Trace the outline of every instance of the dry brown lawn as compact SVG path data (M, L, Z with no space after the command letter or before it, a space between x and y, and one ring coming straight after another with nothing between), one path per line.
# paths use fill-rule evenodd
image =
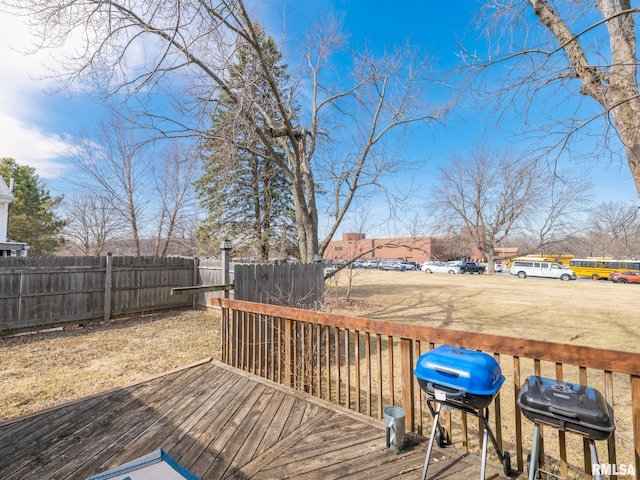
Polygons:
M366 270L355 270L351 302L345 302L346 271L338 279L338 306L335 300L335 281L331 281L331 287L327 295L332 299L333 311L371 318L415 323L438 327L582 345L640 353L640 285L620 284L586 279L564 282L559 280L536 278L520 279L507 273L492 275L456 275Z
M74 327L58 332L20 336L0 339L0 421L39 410L72 400L137 382L205 358L219 358L219 314L189 311L181 312L173 311L116 320L105 326L100 323L89 324L82 327Z
M421 272L395 272L359 271L354 278L351 302L345 302L344 273L338 277L338 302L336 306L335 281L330 282L328 293L333 311L372 318L419 323L433 326L571 343L638 352L640 335L636 324L640 307L640 285L619 285L601 281L582 280L567 282L545 279L519 279L504 273L496 275L467 275L425 274ZM186 311L161 313L114 321L106 326L98 323L51 333L0 338L0 421L117 387L121 387L205 358L219 358L219 313Z

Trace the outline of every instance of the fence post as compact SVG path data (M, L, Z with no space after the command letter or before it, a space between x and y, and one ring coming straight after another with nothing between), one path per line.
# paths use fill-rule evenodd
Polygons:
M199 267L199 258L194 256L193 261L193 286L197 286L199 285L198 281ZM199 294L194 292L192 301L193 299L192 309L195 310L197 309L198 305Z
M226 285L230 283L230 254L232 246L231 241L227 240L224 240L221 245L222 261L222 284ZM224 298L229 298L229 291L224 289Z
M104 310L104 323L108 324L110 320L111 302L112 276L112 253L107 251L106 260L105 285Z

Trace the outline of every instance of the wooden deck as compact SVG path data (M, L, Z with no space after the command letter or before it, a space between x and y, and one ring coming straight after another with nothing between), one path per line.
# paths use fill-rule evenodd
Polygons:
M396 454L386 448L382 421L378 421L213 361L205 361L132 386L104 393L0 424L0 479L83 479L161 448L193 473L203 479L358 479L420 479L427 444L424 438L410 436L405 451ZM479 477L479 457L466 455L452 447L442 450L434 448L428 478L459 480ZM490 460L486 479L503 478L500 467Z

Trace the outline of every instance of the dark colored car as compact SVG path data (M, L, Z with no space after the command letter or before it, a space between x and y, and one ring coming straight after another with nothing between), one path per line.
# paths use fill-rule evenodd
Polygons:
M640 272L626 271L620 272L614 272L609 275L608 279L615 283L640 283Z
M476 262L468 262L462 261L456 265L461 269L461 273L467 273L474 274L472 273L483 274L485 271L485 267L477 264Z

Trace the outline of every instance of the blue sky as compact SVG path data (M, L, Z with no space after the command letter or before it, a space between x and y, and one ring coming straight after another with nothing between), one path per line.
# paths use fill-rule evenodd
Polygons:
M0 11L0 56L4 71L0 78L0 121L3 127L0 137L0 155L34 167L53 194L66 193L69 187L65 179L74 174L65 167L63 159L65 150L78 141L77 135L88 122L95 121L102 113L102 103L97 97L44 93L53 85L50 81L36 80L51 61L49 52L28 56L19 53L31 42L25 27L14 17ZM345 28L355 44L369 43L373 48L382 49L404 43L408 38L435 57L440 68L444 69L456 65L457 39L467 36L467 41L473 34L469 24L481 4L474 2L457 2L455 7L445 2L406 1L397 3L359 0L307 0L303 1L273 0L254 0L253 4L270 34L281 39L285 23L287 44L291 49L290 54L303 31L311 26L313 21L330 12L344 19ZM479 114L469 109L461 109L443 126L407 139L403 148L411 158L424 162L418 176L424 176L426 184L440 162L444 162L450 153L464 151L481 139L495 148L519 148L512 138L502 133ZM587 165L598 185L593 197L598 201L612 200L638 203L636 192L626 165L593 163ZM398 177L397 184L405 180Z

